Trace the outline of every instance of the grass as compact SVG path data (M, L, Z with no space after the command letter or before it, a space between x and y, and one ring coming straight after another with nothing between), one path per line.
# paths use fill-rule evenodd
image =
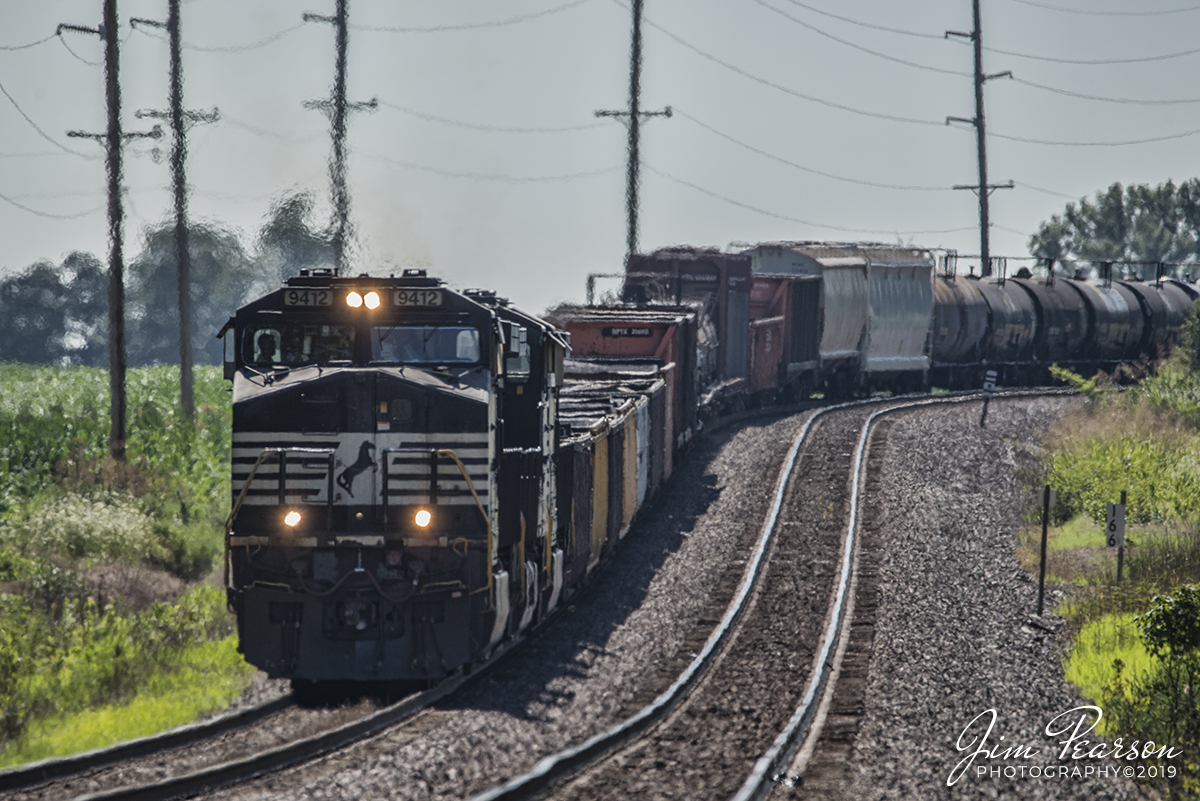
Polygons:
M253 671L236 651L236 637L231 635L221 640L191 644L181 653L174 669L154 675L134 698L122 703L101 704L77 713L47 715L36 720L0 755L0 768L36 760L65 756L152 734L194 721L203 715L226 707L244 692Z
M1047 533L1047 581L1064 583L1085 584L1093 576L1102 571L1105 561L1112 561L1115 570L1116 551L1106 548L1102 527L1084 517L1076 517L1058 526L1050 526ZM1025 529L1020 535L1017 556L1019 564L1035 576L1040 568L1041 525Z
M1100 702L1114 675L1114 660L1120 660L1126 675L1147 675L1155 666L1155 661L1142 642L1134 625L1134 613L1110 613L1085 623L1076 636L1073 648L1064 662L1066 680L1078 688L1083 697ZM1109 719L1103 717L1100 728L1102 734Z
M0 765L72 753L169 728L224 706L243 691L252 671L236 651L223 590L206 582L222 552L222 523L229 504L230 402L220 368L200 367L195 374L196 417L192 422L179 412L177 369L169 367L138 368L128 371L127 462L108 457L108 375L105 370L0 364Z

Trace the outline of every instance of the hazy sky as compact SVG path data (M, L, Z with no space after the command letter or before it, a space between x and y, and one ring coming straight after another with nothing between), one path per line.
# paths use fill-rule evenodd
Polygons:
M796 239L897 241L978 254L978 200L951 186L978 182L974 130L944 118L974 116L971 46L942 34L972 29L970 0L645 0L642 106L649 111L672 105L676 116L643 125L640 248ZM350 118L348 179L359 242L354 270L379 274L419 265L459 287L488 286L535 312L559 300L581 300L587 273L620 271L625 247L624 197L626 132L621 122L593 114L627 105L630 10L621 0L442 0L436 3L350 0L349 100L379 99L379 108ZM992 195L992 255L1025 256L1030 232L1067 202L1118 182L1155 184L1197 176L1194 153L1200 143L1200 90L1190 78L1200 65L1200 7L1195 0L983 0L984 72L1012 71L1015 79L990 80L986 87L989 181L1017 185ZM188 161L192 216L237 228L249 247L273 199L300 189L315 193L321 223L329 215L329 120L303 103L330 96L335 59L332 26L300 19L303 11L332 15L334 0L185 0L182 10L186 107L220 110L221 122L191 128ZM99 24L101 1L8 2L0 52L0 233L2 274L79 249L107 258L103 147L64 135L70 129L102 132L105 127L103 51L99 37L70 33L52 37L58 23ZM128 27L129 17L166 18L166 0L123 0L120 9L123 124L128 132L151 127L135 111L166 108L168 53L163 33ZM143 226L165 218L171 207L166 139L126 147L126 258L137 256Z

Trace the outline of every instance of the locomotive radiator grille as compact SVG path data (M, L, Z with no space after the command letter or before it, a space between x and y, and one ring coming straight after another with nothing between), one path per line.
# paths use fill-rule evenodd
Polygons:
M232 479L235 494L240 491L263 449L292 446L336 449L336 458L333 506L350 506L377 503L382 499L383 458L387 458L388 505L436 503L440 505L476 505L470 487L457 469L443 469L436 475L436 499L431 498L431 466L426 451L451 448L467 468L475 494L485 506L488 501L488 449L486 433L378 434L353 433L319 439L294 432L240 432L233 434ZM288 503L328 504L329 479L327 459L296 456L288 459L284 484ZM243 506L274 506L280 503L279 463L273 460L262 463L250 482Z

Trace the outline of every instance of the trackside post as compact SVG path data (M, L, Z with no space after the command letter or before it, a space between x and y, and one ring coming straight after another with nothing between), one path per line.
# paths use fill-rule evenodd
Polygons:
M1042 616L1044 609L1044 588L1046 568L1049 513L1054 500L1054 493L1048 484L1044 489L1042 529L1040 556L1040 565L1038 595L1038 615Z
M1121 490L1120 504L1109 504L1106 517L1106 546L1118 548L1117 577L1118 585L1122 580L1125 525L1126 501L1127 491Z
M988 370L985 374L985 378L982 391L983 403L980 421L980 428L986 427L986 420L990 401L996 388L996 382L998 379L998 372L994 370Z

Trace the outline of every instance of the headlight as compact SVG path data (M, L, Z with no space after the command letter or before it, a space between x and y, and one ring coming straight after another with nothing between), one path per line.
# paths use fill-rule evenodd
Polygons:
M295 527L301 520L301 514L295 510L291 510L287 514L284 519L285 524L290 527Z
M373 291L368 291L364 297L364 303L367 308L373 310L380 306L380 298L377 292Z
M346 301L349 306L357 309L363 305L363 298L357 291L350 291L346 297Z
M425 528L430 524L432 516L428 510L425 509L421 509L415 513L414 521L418 527Z

